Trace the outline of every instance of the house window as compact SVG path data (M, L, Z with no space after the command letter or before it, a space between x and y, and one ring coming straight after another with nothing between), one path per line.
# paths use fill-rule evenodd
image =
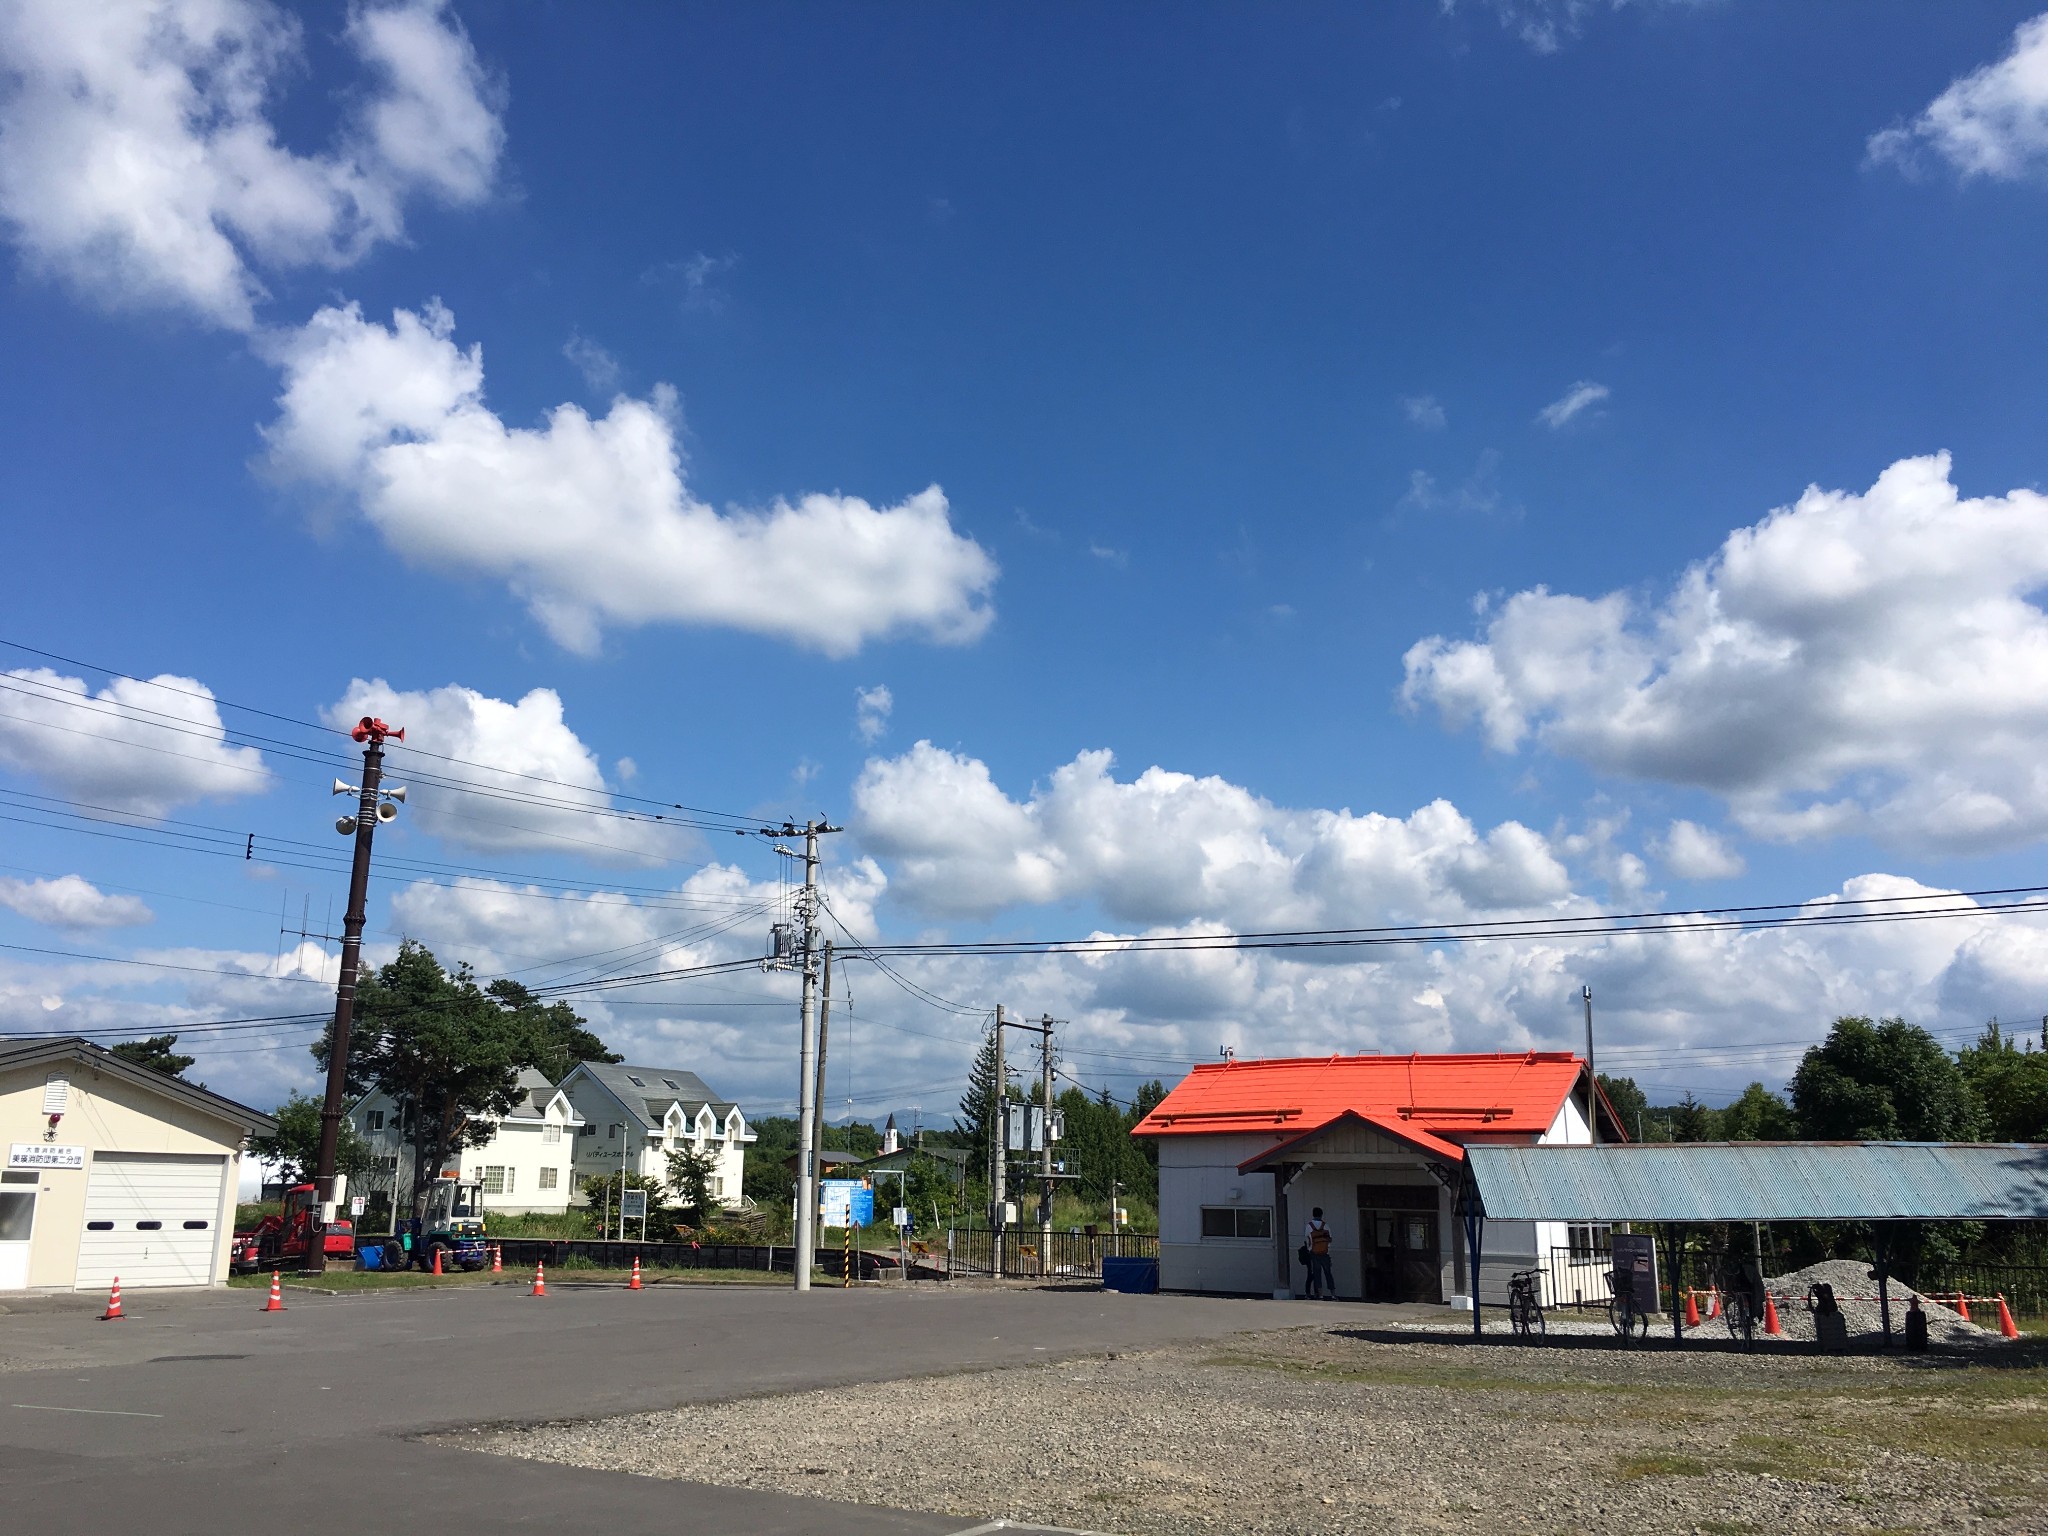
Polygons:
M1203 1239L1270 1239L1272 1212L1268 1206L1203 1206L1201 1210L1202 1234Z
M607 1136L609 1140L618 1140L620 1135L621 1127L618 1123L609 1123L607 1131Z
M381 1110L372 1110L367 1112L366 1119L366 1130L373 1133L383 1131L385 1123L385 1113Z
M486 1166L483 1172L482 1191L487 1195L503 1194L508 1190L507 1169L503 1166Z
M720 1177L714 1177L709 1180L709 1193L715 1199L722 1199L724 1194L724 1180Z
M645 1088L645 1082L640 1077L629 1074L627 1079L636 1087Z
M551 1123L544 1126L542 1134L543 1145L558 1145L561 1140L561 1125Z
M664 1077L661 1081L671 1090L678 1090L678 1085L672 1080Z
M558 1169L553 1167L544 1167L539 1170L538 1181L538 1187L542 1190L552 1190L558 1188Z
M597 1133L597 1127L595 1123L587 1123L579 1128L578 1133L579 1137L595 1137Z
M1605 1257L1611 1252L1610 1226L1602 1224L1573 1224L1568 1227L1568 1245L1570 1258L1574 1260L1591 1260Z

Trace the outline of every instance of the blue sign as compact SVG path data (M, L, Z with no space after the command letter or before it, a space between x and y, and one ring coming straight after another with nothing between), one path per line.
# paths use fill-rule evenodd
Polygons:
M871 1225L874 1219L874 1198L872 1188L860 1180L840 1179L819 1180L821 1210L826 1225L839 1227Z

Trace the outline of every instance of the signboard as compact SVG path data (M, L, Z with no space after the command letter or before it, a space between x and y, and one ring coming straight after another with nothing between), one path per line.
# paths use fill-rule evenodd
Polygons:
M621 1197L621 1219L638 1219L645 1220L647 1213L647 1193L644 1188L623 1190Z
M907 1207L899 1205L893 1208L892 1215L892 1225L900 1229L909 1228L912 1224L910 1213Z
M86 1149L82 1146L76 1146L35 1143L23 1144L10 1144L8 1167L13 1168L82 1170L86 1165Z
M1659 1305L1654 1239L1650 1234L1614 1232L1610 1238L1612 1259L1618 1287L1625 1277L1632 1291L1634 1308L1645 1316L1657 1312Z
M826 1226L871 1225L874 1218L873 1189L861 1180L843 1179L826 1179L819 1182L820 1208Z
M350 1202L350 1214L352 1218L359 1218L364 1215L366 1208L366 1199L364 1195L359 1194L351 1197Z

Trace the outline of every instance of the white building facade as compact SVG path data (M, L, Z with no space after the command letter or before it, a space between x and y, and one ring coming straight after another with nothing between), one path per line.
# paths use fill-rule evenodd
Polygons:
M471 1131L468 1144L453 1156L448 1166L457 1170L464 1181L482 1185L485 1213L564 1212L574 1193L574 1155L581 1124L570 1097L535 1069L522 1069L518 1084L519 1098L509 1113ZM379 1191L394 1196L394 1209L404 1210L412 1189L414 1154L409 1138L403 1135L394 1101L380 1089L359 1100L346 1112L357 1133L369 1147L373 1161L370 1172L353 1183L355 1192Z
M712 1158L711 1196L727 1207L743 1203L745 1147L756 1139L737 1103L721 1100L700 1077L682 1069L584 1062L575 1067L560 1086L582 1123L574 1146L573 1167L576 1182L609 1177L624 1169L667 1184L670 1153L687 1149Z

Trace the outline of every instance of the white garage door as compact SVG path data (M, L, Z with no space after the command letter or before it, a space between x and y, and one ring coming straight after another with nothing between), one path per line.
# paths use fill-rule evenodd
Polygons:
M226 1158L164 1154L95 1153L90 1170L76 1284L80 1289L98 1289L118 1278L124 1287L203 1285L213 1282Z

